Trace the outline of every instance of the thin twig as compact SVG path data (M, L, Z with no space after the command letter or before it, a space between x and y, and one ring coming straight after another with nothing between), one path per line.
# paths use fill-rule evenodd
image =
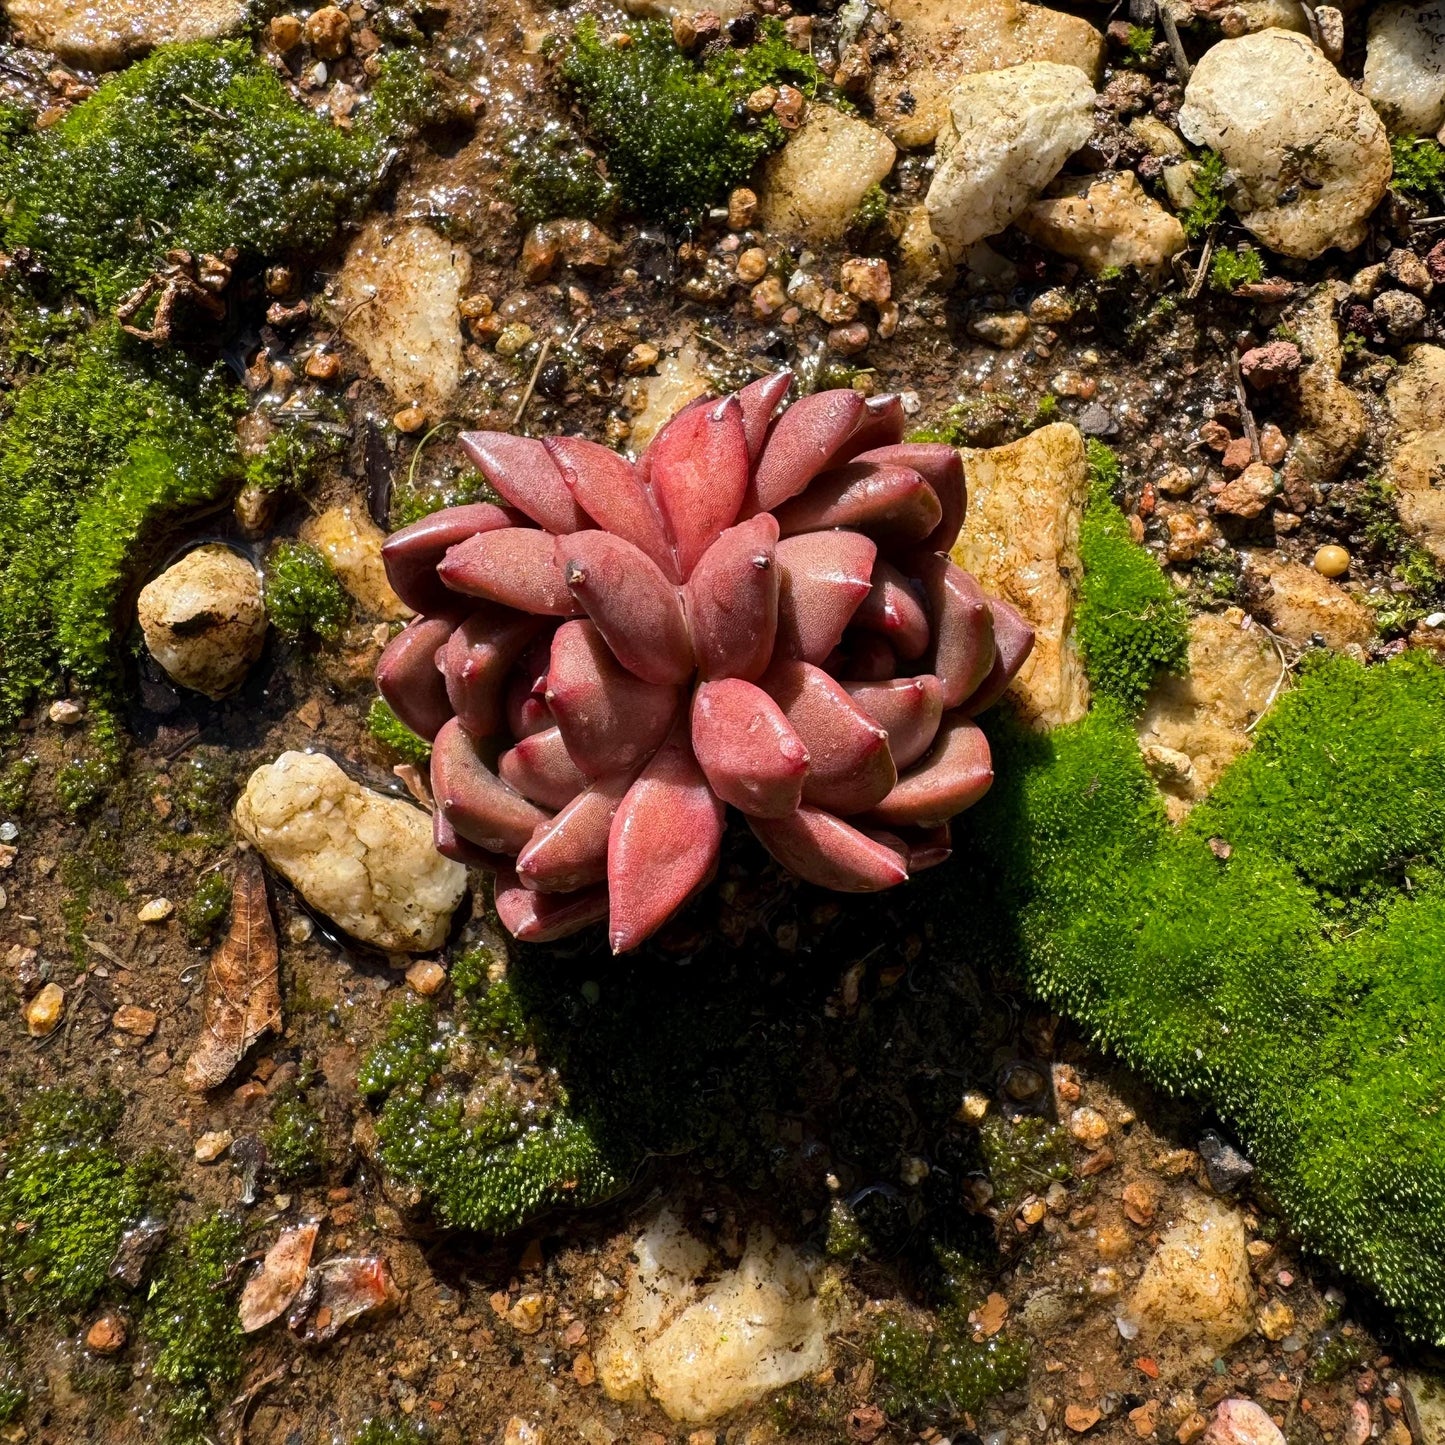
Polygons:
M216 110L203 104L187 94L182 93L179 98L198 111L224 123L228 122L228 117Z
M244 1445L246 1430L246 1419L251 1405L259 1394L284 1376L288 1371L289 1366L284 1362L232 1402L232 1408L238 1408L240 1412L236 1424L235 1445Z
M1281 664L1281 672L1257 716L1244 730L1246 735L1252 732L1267 713L1277 698L1291 670L1291 666L1282 643L1278 636L1268 628L1256 622L1255 626L1264 631L1274 646Z
M1259 433L1251 410L1249 406L1239 365L1238 354L1231 356L1231 367L1236 397L1241 413L1242 422L1251 447L1252 460L1258 462L1261 458Z
M1183 46L1171 8L1171 0L1160 0L1158 12L1181 83L1187 83L1192 73L1190 64Z
M1215 238L1212 229L1207 236L1198 267L1187 294L1187 299L1192 301L1198 297L1210 267L1214 250Z
M523 395L511 423L513 430L519 425L532 396L541 370L549 354L553 340L549 335L543 341Z

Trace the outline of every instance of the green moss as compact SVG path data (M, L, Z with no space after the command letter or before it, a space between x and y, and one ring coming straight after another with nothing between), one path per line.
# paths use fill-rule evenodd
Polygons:
M215 1408L230 1398L240 1378L244 1340L236 1310L237 1263L243 1253L241 1225L228 1215L219 1214L196 1223L162 1258L159 1272L149 1291L144 1320L144 1335L153 1348L152 1375L168 1388L160 1401L169 1426L167 1437L177 1445L191 1445L211 1438L210 1421Z
M97 94L74 108L62 121L18 144L0 170L0 192L10 207L4 230L7 247L27 246L43 257L54 279L106 308L140 282L170 247L218 253L232 245L252 257L316 252L329 244L342 220L358 213L380 182L390 148L427 115L432 95L418 58L406 51L390 55L351 132L344 131L293 100L280 78L243 43L168 45L101 84Z
M300 495L314 482L324 461L337 453L339 447L333 436L304 431L297 426L281 426L261 451L247 461L244 476L245 484L264 491Z
M454 991L458 996L479 992L489 980L496 965L505 968L505 952L479 943L464 949L451 963L449 978Z
M1262 281L1264 273L1263 262L1259 252L1252 246L1246 245L1237 250L1223 247L1215 251L1211 264L1209 278L1211 289L1222 292L1231 292L1244 285L1255 284Z
M117 609L141 559L157 544L171 519L218 502L238 479L239 466L229 428L235 394L218 374L203 372L182 355L150 353L107 325L57 358L55 368L20 388L0 433L0 658L0 733L12 726L31 703L67 673L103 697L113 696L119 676L114 634Z
M232 896L232 887L229 879L221 871L210 871L202 878L195 891L179 910L179 918L188 941L194 946L200 947L210 941L229 910Z
M1406 135L1396 135L1391 141L1393 168L1392 187L1403 194L1424 199L1445 194L1445 148L1434 140Z
M25 755L12 760L0 770L0 813L13 818L23 814L28 800L30 786L38 764L33 756Z
M395 488L391 509L391 529L396 530L444 508L479 502L502 504L504 500L477 470L467 469L448 476L423 482L410 477Z
M126 890L122 872L122 856L116 829L103 816L86 823L83 837L61 859L59 876L63 892L61 910L66 926L66 941L73 958L79 962L88 955L85 933L91 905L97 891L118 899L125 896Z
M1238 1131L1296 1234L1373 1285L1413 1331L1445 1338L1445 1147L1439 1110L1445 1091L1445 883L1445 671L1417 653L1370 670L1333 656L1309 668L1258 728L1254 743L1177 833L1168 827L1128 724L1108 706L1046 738L996 726L1000 784L958 832L955 845L1000 861L1000 874L985 884L1016 944L1015 961L1036 989L1158 1086L1206 1100ZM1227 860L1216 855L1219 838L1231 845Z
M270 1121L264 1133L268 1164L280 1180L290 1183L316 1179L325 1168L327 1153L325 1130L320 1114L307 1097L305 1083L301 1082L283 1091L273 1107Z
M738 117L739 102L762 85L792 83L811 97L818 85L818 69L810 57L792 48L779 21L763 21L758 42L744 50L729 50L705 60L694 60L677 46L665 22L637 23L626 27L621 45L613 35L604 37L590 17L580 23L560 70L582 111L587 129L601 147L625 205L645 217L671 224L691 223L748 177L757 161L784 143L787 134L771 113L748 124Z
M1137 67L1145 64L1150 60L1155 40L1154 27L1129 24L1124 49L1124 64Z
M286 541L274 546L266 561L264 580L264 600L269 621L286 640L295 642L309 635L331 643L337 640L351 613L350 601L330 562L320 551L306 543Z
M19 1420L24 1411L28 1397L23 1385L8 1375L0 1376L0 1425L7 1425Z
M1112 496L1121 479L1117 459L1108 447L1092 438L1088 444L1092 493L1081 523L1079 543L1083 572L1075 621L1075 639L1095 694L1118 703L1131 713L1139 710L1158 671L1182 672L1187 664L1188 614L1182 598L1164 573L1154 555L1133 541L1127 520Z
M874 184L865 191L848 223L847 239L854 249L877 251L892 239L889 231L890 211L890 198L880 184Z
M378 697L372 703L367 714L367 726L372 735L403 760L420 766L430 757L431 745L405 726L384 699Z
M1221 221L1228 207L1223 189L1226 172L1225 163L1219 154L1211 150L1205 152L1196 165L1189 184L1194 198L1179 217L1190 240L1200 240Z
M1068 1133L1059 1125L1037 1116L1028 1115L1012 1120L990 1115L979 1130L983 1155L998 1207L1007 1212L1028 1194L1045 1192L1051 1184L1070 1177Z
M829 1208L825 1246L825 1253L832 1259L851 1260L867 1253L871 1247L854 1211L844 1199L834 1199Z
M0 1181L0 1273L13 1314L23 1320L45 1310L70 1315L86 1309L106 1286L107 1272L124 1230L137 1222L156 1199L160 1177L150 1162L134 1165L123 1162L109 1140L121 1116L118 1098L92 1099L71 1090L50 1089L31 1095L21 1107L18 1131L6 1142L3 1177Z
M388 1417L367 1420L353 1437L352 1445L425 1445L434 1437L420 1423L404 1418Z
M553 123L537 133L521 137L513 148L514 156L508 176L507 193L523 224L530 225L556 218L603 219L617 206L617 187L599 170L597 158L568 127Z

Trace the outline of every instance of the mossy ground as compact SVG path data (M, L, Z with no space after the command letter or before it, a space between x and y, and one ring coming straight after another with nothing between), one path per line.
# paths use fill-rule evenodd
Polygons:
M282 637L293 643L309 636L325 641L336 641L351 614L351 603L331 564L319 550L303 542L284 541L273 547L266 561L264 577L264 598L267 615L272 625Z

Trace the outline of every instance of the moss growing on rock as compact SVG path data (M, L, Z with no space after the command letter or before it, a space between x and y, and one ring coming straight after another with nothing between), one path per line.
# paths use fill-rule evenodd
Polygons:
M384 699L377 697L371 704L367 714L367 727L374 737L404 761L417 765L424 764L431 754L431 745L424 739L410 730L397 716Z
M1186 667L1189 637L1188 616L1184 602L1151 553L1136 543L1113 494L1120 481L1119 463L1111 449L1096 440L1088 441L1091 495L1080 526L1079 548L1083 571L1075 622L1075 638L1095 695L1115 701L1131 714L1139 711L1158 671L1180 672Z
M23 1320L45 1310L69 1315L86 1309L105 1288L108 1270L124 1230L137 1222L157 1197L160 1176L150 1163L125 1164L109 1140L122 1112L119 1098L96 1100L70 1090L52 1089L33 1094L21 1108L18 1132L5 1143L4 1174L0 1181L0 1276L15 1315Z
M295 642L309 635L328 642L337 640L351 613L351 605L344 588L327 558L313 546L300 542L281 542L272 549L265 566L264 597L267 614L272 625L286 640Z

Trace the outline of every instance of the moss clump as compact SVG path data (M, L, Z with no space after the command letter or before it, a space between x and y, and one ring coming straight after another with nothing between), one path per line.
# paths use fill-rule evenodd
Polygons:
M1150 60L1155 42L1155 32L1153 27L1130 24L1123 49L1123 61L1126 66L1142 67Z
M1308 1243L1372 1284L1414 1332L1445 1339L1445 1143L1440 1114L1445 1075L1445 670L1417 653L1373 669L1333 657L1312 666L1260 725L1255 742L1177 833L1169 828L1127 721L1111 706L1045 738L996 726L1000 783L964 824L957 845L1000 863L986 890L1017 943L1016 963L1039 991L1157 1085L1207 1100L1239 1132L1291 1226ZM1231 845L1227 860L1216 855L1219 838Z
M337 640L351 613L350 601L328 559L312 545L299 542L280 542L271 550L266 563L264 581L264 602L269 621L286 640L295 642L310 635L329 643Z
M426 1445L434 1436L420 1423L403 1418L388 1417L371 1419L365 1422L353 1437L352 1445Z
M244 474L245 485L267 492L299 494L305 491L315 479L323 462L338 451L336 440L328 435L306 432L295 426L283 426L277 430L261 451L247 461Z
M1186 605L1151 553L1134 542L1127 521L1112 497L1120 476L1117 460L1108 446L1091 439L1088 445L1092 493L1081 523L1079 543L1083 572L1075 623L1075 638L1095 694L1121 704L1130 713L1138 712L1158 671L1179 672L1186 667L1189 631Z
M141 558L173 517L220 501L239 477L239 463L230 431L234 394L218 373L206 373L180 354L149 355L107 324L60 356L52 370L20 388L0 430L0 651L0 732L12 727L28 706L66 672L103 697L113 697L119 673L114 634L117 608Z
M179 918L187 939L193 946L201 947L211 939L228 912L232 896L232 887L229 879L220 871L211 871L201 880L191 898L184 903L179 911Z
M1221 248L1215 252L1210 268L1209 283L1214 291L1231 292L1244 285L1256 284L1263 280L1264 273L1263 262L1259 252L1251 246L1246 245L1240 249Z
M603 36L591 17L582 21L562 61L561 74L582 109L588 131L600 145L624 203L638 214L669 224L693 223L732 187L746 180L759 159L785 142L786 132L771 113L748 123L739 117L740 101L761 86L791 83L811 96L818 85L818 68L810 57L792 48L779 21L764 20L756 44L701 60L692 59L674 42L668 25L658 22L631 24L618 36Z
M1406 135L1396 135L1391 141L1393 167L1392 188L1406 195L1423 199L1445 194L1445 149L1437 141Z
M108 1270L124 1230L137 1222L157 1197L160 1176L150 1162L126 1165L109 1142L121 1113L119 1098L92 1099L70 1090L52 1089L33 1094L22 1106L18 1132L6 1143L4 1176L0 1180L0 1276L16 1318L26 1319L44 1310L71 1315L87 1308L105 1287Z
M1189 183L1194 199L1179 217L1190 240L1200 240L1221 221L1228 207L1223 190L1226 172L1225 162L1218 153L1211 150L1205 152L1196 164Z
M1069 1178L1069 1145L1066 1131L1059 1125L1037 1116L1027 1115L1013 1121L990 1115L980 1128L980 1143L996 1201L1001 1209L1008 1211L1028 1194L1045 1192L1050 1184Z
M213 1438L209 1430L212 1413L232 1392L240 1378L244 1340L235 1305L236 1264L242 1253L242 1226L228 1215L217 1215L195 1224L163 1257L158 1275L148 1293L143 1332L154 1347L153 1376L169 1388L161 1403L168 1422L168 1438L177 1445L189 1445Z
M372 703L367 714L367 726L372 735L401 759L418 766L426 762L431 753L431 745L408 728L396 715L384 699L378 697Z
M13 818L22 814L28 801L30 785L38 765L37 760L32 756L25 755L12 760L0 770L0 813Z
M476 469L466 469L448 477L421 482L410 477L396 488L393 497L390 520L392 531L408 525L444 508L479 502L504 504L504 500Z
M278 76L245 44L200 42L166 47L108 80L57 124L20 142L0 168L0 192L10 208L4 231L7 249L25 245L43 257L55 280L107 308L145 277L169 248L219 253L231 245L252 256L314 252L328 245L341 221L359 211L380 182L388 152L412 127L425 119L433 97L419 60L407 51L391 55L349 133L294 101Z
M302 1182L317 1178L325 1168L327 1153L325 1130L321 1116L306 1094L306 1080L302 1079L296 1086L283 1091L273 1108L270 1121L264 1135L268 1164L279 1179L286 1182Z
M603 219L616 208L617 187L599 170L597 158L568 127L551 124L538 133L519 138L513 149L515 155L508 175L507 194L523 223L529 225L557 218Z

